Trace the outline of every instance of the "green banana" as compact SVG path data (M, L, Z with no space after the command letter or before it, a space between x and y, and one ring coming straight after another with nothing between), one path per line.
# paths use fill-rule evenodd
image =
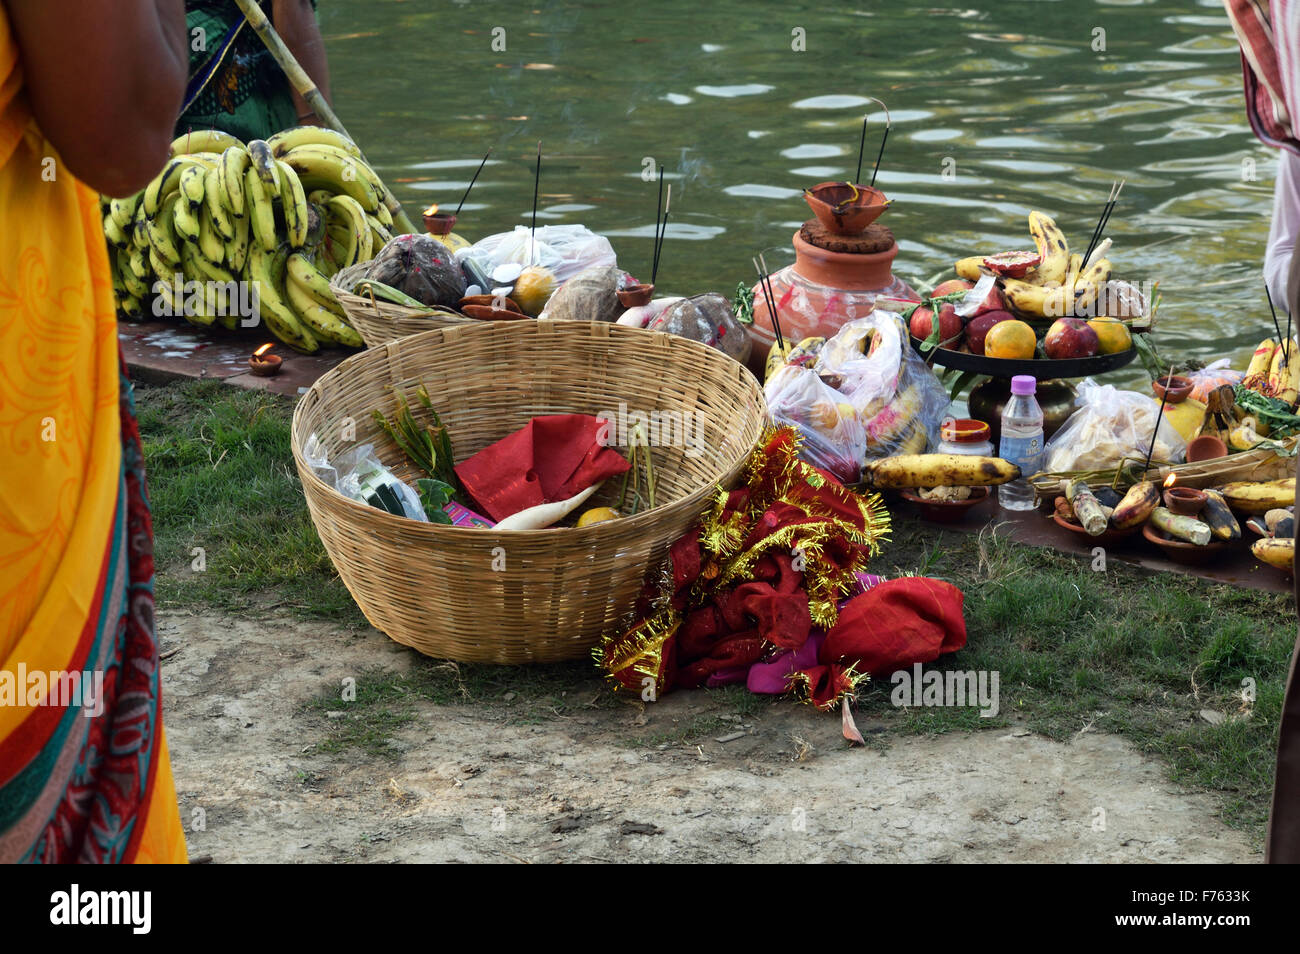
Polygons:
M284 249L270 250L256 243L249 251L248 274L258 291L259 316L273 335L284 344L305 353L312 353L318 350L319 344L313 334L298 318L290 306L285 303L282 290L283 280L282 276L288 252Z
M120 276L122 284L130 296L140 299L147 298L149 291L148 284L137 275L131 263L131 258L136 253L123 250L118 250L115 257L116 263L116 270Z
M137 246L133 246L128 257L128 267L136 278L143 282L147 282L151 274L147 256L147 246L143 249Z
M286 265L289 284L297 286L310 300L346 322L347 314L330 287L329 281L317 266L303 252L294 252L287 257Z
M291 277L286 283L286 297L297 316L311 331L314 336L321 340L331 343L356 348L364 347L364 343L359 334L333 312L323 307L296 281Z
M125 249L131 245L131 239L118 225L112 215L108 214L103 217L103 228L105 236L110 244L119 249Z
M109 213L120 231L129 232L134 224L137 207L142 197L142 192L138 192L130 197L109 200Z

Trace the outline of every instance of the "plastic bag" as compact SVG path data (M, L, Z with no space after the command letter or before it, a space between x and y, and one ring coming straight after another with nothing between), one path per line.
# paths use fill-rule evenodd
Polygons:
M308 437L303 449L305 461L322 480L345 496L393 514L425 522L429 522L417 491L393 475L376 455L372 444L361 445L344 452L331 464L315 433Z
M1199 370L1187 372L1183 375L1193 382L1193 389L1189 397L1203 403L1211 391L1224 384L1233 385L1241 383L1246 376L1246 372L1232 369L1228 358L1222 358Z
M847 483L859 481L863 462L896 454L924 452L938 440L938 430L949 403L947 392L932 371L911 347L901 318L893 312L879 311L845 324L822 348L813 364L807 366L783 365L766 381L765 393L774 421L798 427L803 437L802 457Z
M533 235L527 226L516 226L512 232L494 234L479 241L468 252L488 275L501 264L514 263L522 266L539 265L548 269L561 284L581 271L592 266L617 266L616 254L608 240L581 225L540 226Z
M1052 472L1104 470L1118 467L1124 457L1145 460L1160 409L1160 403L1146 394L1120 390L1111 385L1099 385L1089 377L1080 383L1076 400L1077 409L1046 444L1043 469ZM1166 417L1160 417L1160 425L1151 455L1153 461L1173 463L1181 461L1185 456L1186 442Z

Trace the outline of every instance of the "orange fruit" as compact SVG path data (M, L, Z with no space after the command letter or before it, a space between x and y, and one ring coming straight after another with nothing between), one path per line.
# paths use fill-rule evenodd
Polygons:
M1099 354L1114 354L1128 351L1132 346L1132 337L1126 325L1113 318L1099 317L1088 320L1088 324L1097 334L1099 341Z
M1001 358L1029 359L1034 357L1037 340L1033 329L1025 322L1018 320L1007 320L995 324L988 332L985 339L985 356Z

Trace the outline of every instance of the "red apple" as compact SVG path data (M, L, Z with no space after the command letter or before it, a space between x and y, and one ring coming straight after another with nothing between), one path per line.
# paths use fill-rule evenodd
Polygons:
M1006 305L998 285L993 283L984 299L970 314L967 318L972 318L993 312L1005 312Z
M1099 352L1100 346L1099 339L1094 329L1084 320L1071 317L1057 319L1050 328L1044 340L1044 350L1049 358L1058 359L1087 357L1095 355Z
M940 331L940 343L947 342L962 335L963 321L957 314L952 303L943 303L940 307L938 320ZM910 335L920 340L928 339L933 327L933 314L930 308L919 306L914 311L909 322Z
M967 291L974 287L973 283L965 280L957 279L950 279L941 283L930 293L930 297L936 298L959 292Z
M1005 320L1013 320L1014 316L1003 310L991 310L979 314L970 320L966 327L966 342L971 353L983 355L985 351L985 338L989 330L996 324Z

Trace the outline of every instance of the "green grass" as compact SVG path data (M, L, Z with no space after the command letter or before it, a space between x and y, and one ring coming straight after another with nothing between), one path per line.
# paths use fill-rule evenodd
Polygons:
M1062 741L1085 729L1117 733L1167 762L1174 781L1219 792L1226 822L1261 833L1267 811L1283 686L1296 623L1289 598L1178 575L1147 573L1111 559L1106 573L1092 572L1090 562L984 535L979 538L901 519L876 569L886 575L922 570L962 586L971 643L958 654L940 659L940 670L998 670L1002 712L985 720L973 709L895 709L887 680L864 685L858 713L896 734L926 734L1017 723ZM139 387L137 396L154 513L160 606L232 613L285 612L359 628L365 624L323 551L310 521L289 450L290 400L208 382ZM359 683L357 702L340 704L335 690L310 704L313 711L345 710L344 717L326 720L324 747L385 752L394 733L413 718L415 701L497 707L514 723L541 722L581 707L612 705L610 691L587 663L521 668L451 665L420 659L409 673L370 673ZM690 743L726 727L707 712L670 731L651 729L628 744ZM719 712L757 713L770 702L735 686L706 695ZM1215 726L1198 717L1204 708L1250 716ZM191 550L205 548L207 571L193 573ZM1241 682L1253 678L1258 698L1244 706Z

